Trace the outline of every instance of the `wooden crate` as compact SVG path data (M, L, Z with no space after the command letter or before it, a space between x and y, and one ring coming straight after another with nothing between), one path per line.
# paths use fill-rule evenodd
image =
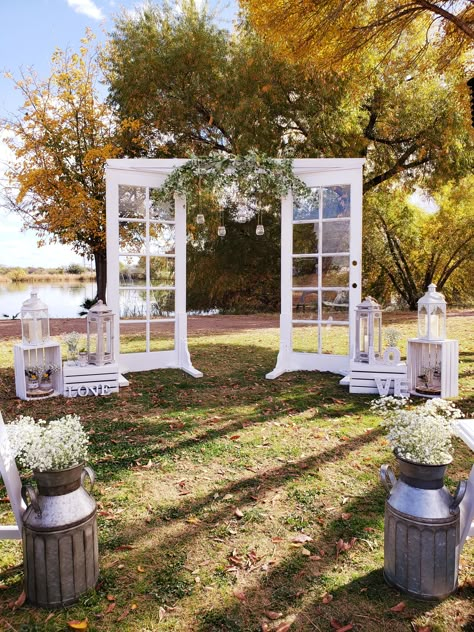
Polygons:
M402 391L407 392L407 366L403 361L396 364L390 365L379 363L362 363L352 361L350 367L350 373L349 392L356 394L394 395L395 380L401 381ZM379 390L377 382L381 385L382 393ZM387 391L387 380L391 381Z
M25 368L29 366L40 365L55 364L61 368L61 352L59 343L55 342L46 342L41 345L35 346L20 344L14 345L14 362L15 376L16 396L23 400L38 399L60 395L62 392L62 381L61 370L51 375L52 386L54 390L52 394L51 393L43 395L39 391L33 396L29 396L27 392L26 383Z
M97 366L88 364L84 367L76 366L69 366L65 363L63 366L63 396L68 397L101 396L119 392L119 386L118 382L119 378L118 363Z
M419 396L430 397L429 394L416 392L417 379L422 371L424 366L430 366L434 362L433 357L441 367L440 394L434 395L434 397L456 397L458 394L458 359L459 353L457 340L449 340L431 341L419 339L408 339L407 356L407 377L409 384L410 393Z

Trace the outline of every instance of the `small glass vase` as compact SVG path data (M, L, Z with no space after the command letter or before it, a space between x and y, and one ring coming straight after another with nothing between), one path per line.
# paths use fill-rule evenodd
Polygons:
M34 391L38 390L39 386L39 379L37 378L27 377L26 381L26 385L27 391Z
M87 351L80 351L78 355L78 363L80 367L84 367L88 365L88 355Z
M49 376L47 377L43 377L39 385L39 389L42 391L47 392L52 392L53 390L51 377Z
M77 365L78 355L77 346L68 346L67 351L67 360L66 364L69 366L75 366Z

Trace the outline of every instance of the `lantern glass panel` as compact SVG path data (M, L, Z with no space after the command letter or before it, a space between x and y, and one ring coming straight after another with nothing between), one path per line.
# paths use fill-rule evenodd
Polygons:
M368 315L364 315L360 317L360 326L359 347L359 351L364 354L368 354L368 343L369 345L368 336Z
M374 316L374 329L373 336L374 334L373 344L373 348L376 356L380 356L382 348L381 332L382 324L382 319L380 313L376 313Z
M428 316L427 309L424 305L419 308L418 319L418 337L425 338L428 334Z

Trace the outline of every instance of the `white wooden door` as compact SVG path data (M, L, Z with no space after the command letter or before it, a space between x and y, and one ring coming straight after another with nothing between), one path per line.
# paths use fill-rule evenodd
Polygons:
M349 359L353 356L355 308L361 297L361 233L362 211L362 159L309 159L294 161L294 172L311 188L311 194L303 199L295 199L291 193L282 199L281 313L280 328L280 348L276 368L266 376L271 380L287 371L304 370L318 370L346 374L349 370Z
M186 207L184 198L178 197L166 204L157 200L157 191L176 164L172 161L111 161L107 165L107 243L108 279L107 302L117 315L115 329L114 348L121 372L148 370L162 368L180 368L196 377L203 375L192 366L187 345L186 292Z

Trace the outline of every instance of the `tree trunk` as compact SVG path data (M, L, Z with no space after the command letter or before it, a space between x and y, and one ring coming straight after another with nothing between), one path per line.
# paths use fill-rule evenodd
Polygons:
M96 276L97 289L96 300L101 300L106 304L106 296L107 274L107 266L106 251L101 250L93 253L95 262Z

